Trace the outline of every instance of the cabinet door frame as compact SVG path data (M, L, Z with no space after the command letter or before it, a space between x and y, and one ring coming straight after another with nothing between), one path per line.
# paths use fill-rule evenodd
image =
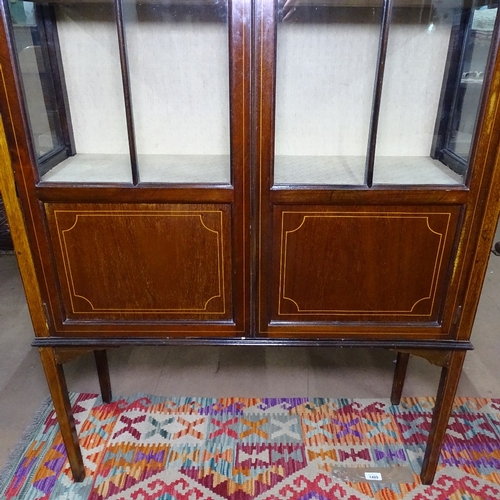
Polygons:
M496 223L497 212L492 208L499 204L487 196L499 188L491 183L499 174L496 153L500 140L500 116L498 112L498 97L500 62L498 56L499 18L492 41L492 58L484 88L484 97L479 112L478 125L470 161L471 167L463 185L451 186L412 186L384 185L347 186L273 185L275 92L276 88L276 36L277 24L276 3L272 0L259 0L256 7L256 55L255 60L256 118L256 169L255 184L257 215L258 276L256 283L258 305L255 316L259 336L277 338L315 337L319 339L344 339L348 342L361 337L373 339L401 341L410 338L418 339L469 340L480 291L479 285L484 274L489 253L487 246L491 241L491 226ZM452 247L445 278L447 285L442 292L440 313L434 325L422 325L406 321L401 317L394 325L364 321L331 321L320 322L274 321L271 309L277 303L275 290L280 286L273 280L279 263L273 257L273 248L279 246L280 235L273 226L274 211L293 210L298 206L324 207L325 211L367 207L371 210L385 211L396 206L425 208L431 206L457 209L460 214L450 243ZM387 27L381 26L380 44L387 46ZM375 100L380 99L379 76L378 72L375 81Z
M196 336L235 337L248 335L250 330L250 296L249 292L250 270L250 201L249 190L250 178L249 165L251 153L251 136L250 116L251 6L249 0L229 0L228 5L229 64L230 112L231 183L226 185L174 184L152 184L140 183L136 186L110 183L106 185L40 182L36 166L36 158L28 125L29 121L23 95L18 66L11 42L11 28L6 11L7 3L2 3L2 22L0 28L0 110L4 122L13 171L26 225L51 336L66 337L120 336L125 337L167 336L177 337ZM83 204L89 207L101 203L112 203L129 205L148 204L170 205L189 204L209 205L222 204L227 208L232 267L229 278L232 283L232 319L221 321L216 319L201 321L165 320L138 322L124 325L123 321L67 322L53 247L51 243L46 207L54 203L64 204L70 209L73 204Z

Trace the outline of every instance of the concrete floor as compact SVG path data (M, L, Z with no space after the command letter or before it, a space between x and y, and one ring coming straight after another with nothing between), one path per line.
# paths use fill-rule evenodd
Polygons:
M142 392L160 395L185 396L238 396L247 397L280 396L284 397L305 396L389 398L395 354L384 350L305 348L192 347L150 348L117 348L109 352L110 371L114 395L126 395ZM33 334L15 257L11 255L0 255L0 469L42 402L49 395L37 350L30 346ZM468 354L457 395L471 397L500 397L499 345L500 291L500 258L492 255L483 290L472 338L476 349ZM435 396L440 370L420 358L411 358L404 394L408 396ZM92 354L65 365L69 390L77 392L99 392Z

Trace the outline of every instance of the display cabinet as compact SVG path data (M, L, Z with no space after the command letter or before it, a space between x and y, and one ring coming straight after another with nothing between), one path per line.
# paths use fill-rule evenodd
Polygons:
M424 483L432 482L466 351L471 348L470 335L493 236L500 196L497 155L500 139L498 33L497 4L478 1L396 0L60 0L49 2L3 0L0 33L0 108L4 129L2 136L2 192L7 191L9 217L26 231L14 234L36 335L33 345L39 348L75 480L83 479L84 470L69 404L62 364L85 351L95 351L104 401L111 399L105 349L125 345L211 344L370 347L390 348L398 351L392 401L399 403L409 354L420 355L443 368L421 477Z

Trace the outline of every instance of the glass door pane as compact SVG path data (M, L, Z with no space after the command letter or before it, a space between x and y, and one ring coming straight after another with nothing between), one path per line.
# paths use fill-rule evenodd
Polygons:
M483 78L487 68L487 63L497 8L475 3L464 3L460 0L451 0L444 4L438 0L402 7L394 7L390 29L381 103L374 173L374 182L381 184L461 185L467 169L470 150L480 103Z
M81 183L128 183L132 181L129 156L124 102L122 88L116 24L113 5L109 3L60 4L55 6L35 4L31 2L9 3L13 30L35 150L38 157L38 167L42 181Z
M215 183L230 183L229 70L228 8L227 0L195 0L183 3L165 1L149 2L133 1L125 3L124 13L135 133L140 182Z
M277 47L274 184L317 184L364 185L366 157L380 29L382 0L360 7L335 6L339 2L326 3L309 0L297 2L279 0L278 8Z

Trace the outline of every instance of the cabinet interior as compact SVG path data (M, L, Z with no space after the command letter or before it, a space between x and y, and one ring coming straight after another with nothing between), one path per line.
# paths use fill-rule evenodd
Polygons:
M137 162L141 183L231 183L230 142L229 12L227 2L192 1L187 3L149 2L124 4L123 19ZM285 185L310 184L364 185L382 11L381 3L363 1L346 6L344 1L277 3L275 110L274 183ZM62 142L57 129L65 126L44 79L52 63L44 53L43 36L53 36L58 50L72 144L67 153L40 170L42 182L131 182L126 110L122 86L119 45L114 8L111 2L56 2L51 27L40 26L39 4L19 1L11 4L19 61L34 140L40 158ZM453 47L457 21L470 6L454 3L445 6L408 1L395 3L390 26L382 89L374 165L374 183L461 185L465 167L457 170L436 151L436 140ZM466 166L479 102L472 97L472 109L459 124L454 139ZM485 50L480 42L470 57L485 66ZM477 79L470 94L481 88L482 78Z

